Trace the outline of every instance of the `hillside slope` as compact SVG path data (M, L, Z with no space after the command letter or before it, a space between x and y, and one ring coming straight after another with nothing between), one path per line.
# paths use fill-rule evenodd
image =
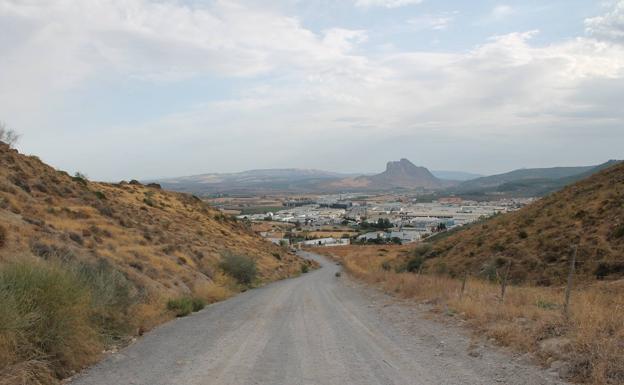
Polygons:
M531 282L545 285L563 283L567 275L568 261L573 245L578 245L578 275L587 278L614 278L624 276L624 164L619 163L548 196L516 212L498 216L487 221L434 238L431 242L431 250L422 250L427 259L426 268L433 271L448 271L457 276L466 271L476 274L489 274L502 267L508 259L512 259L511 278L517 282Z
M44 257L52 253L74 255L78 258L105 259L124 272L141 287L158 294L168 296L192 291L195 286L214 281L218 273L217 265L223 254L232 253L248 256L257 261L260 278L267 281L285 277L300 269L301 260L258 237L244 225L231 220L193 196L165 191L155 187L127 183L113 184L92 182L73 177L46 165L35 157L21 155L0 142L0 222L7 231L4 247L0 248L0 258L4 259L28 253Z
M161 190L159 185L144 186L135 181L116 184L91 182L79 175L72 177L45 164L36 157L22 155L0 141L0 384L51 384L96 361L104 350L122 344L131 337L175 316L182 316L202 308L204 304L221 300L255 285L300 274L310 263L257 236L248 225L226 216L193 196Z
M559 190L568 185L588 177L595 173L612 166L620 162L615 160L611 160L602 164L593 166L569 167L561 167L526 169L519 169L507 173L483 177L470 180L463 182L458 185L451 188L451 191L460 194L506 194L518 197L523 196L527 197L544 196L552 192Z

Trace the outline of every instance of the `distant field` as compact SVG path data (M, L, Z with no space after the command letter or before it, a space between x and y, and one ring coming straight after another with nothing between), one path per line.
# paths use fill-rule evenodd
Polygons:
M285 209L284 208L283 206L263 206L261 207L250 207L242 208L240 209L241 215L245 215L264 214L271 212L275 212L281 210Z

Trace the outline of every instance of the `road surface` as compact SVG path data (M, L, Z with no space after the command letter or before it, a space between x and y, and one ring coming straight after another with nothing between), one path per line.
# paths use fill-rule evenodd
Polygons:
M77 376L70 384L75 385L249 385L257 384L282 385L457 384L560 384L554 376L519 359L493 348L471 346L469 337L457 328L445 326L423 317L423 311L356 283L344 276L334 277L340 266L312 253L303 253L305 257L316 259L323 267L297 278L278 282L246 292L226 301L209 306L202 311L158 327L133 344Z

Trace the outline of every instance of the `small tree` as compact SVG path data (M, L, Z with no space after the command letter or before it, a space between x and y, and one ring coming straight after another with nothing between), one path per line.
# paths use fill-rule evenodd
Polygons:
M237 280L239 284L250 285L256 278L257 270L255 261L247 257L239 255L230 254L226 254L222 259L220 266L223 271Z
M13 147L19 140L20 136L15 130L9 129L7 128L5 123L0 121L0 141L1 141L7 144L11 147Z

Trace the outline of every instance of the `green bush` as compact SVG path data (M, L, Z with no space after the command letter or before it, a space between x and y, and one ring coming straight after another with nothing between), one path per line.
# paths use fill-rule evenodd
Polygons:
M177 317L183 317L195 312L202 310L205 306L205 302L200 298L188 297L184 297L176 299L172 299L167 302L167 309L171 311L175 312Z
M97 198L101 200L106 200L106 198L105 194L101 191L95 191L94 193Z
M614 229L612 233L612 237L617 239L618 238L624 238L624 224L621 224Z
M308 265L307 264L303 264L301 267L301 273L306 274L304 273L308 273L309 269Z
M172 299L167 302L167 309L171 311L175 312L177 317L183 317L192 313L193 309L193 306L191 298L185 297L184 298Z
M101 336L108 343L121 339L131 333L131 321L128 312L129 307L136 302L136 290L123 274L115 269L107 261L102 259L95 264L76 264L74 268L80 279L91 290L91 320L97 327Z
M193 312L196 312L201 310L204 309L205 305L206 305L205 301L199 298L193 298L192 300L192 304Z
M410 258L407 263L405 269L409 272L416 272L420 269L424 262L424 257L422 256L415 256L411 258Z
M240 284L249 286L256 279L257 269L255 261L247 257L239 255L228 254L228 255L223 256L220 265L221 269L227 274L233 277Z
M85 174L78 172L76 172L74 176L73 175L72 180L83 185L87 185L88 178L87 177Z
M40 360L49 362L50 368L57 376L66 376L70 370L75 370L92 361L103 348L97 329L91 320L91 293L88 287L71 271L64 269L61 265L42 262L24 262L8 263L0 269L0 336L0 341L8 342L0 345L0 370L4 362L8 365L30 360Z
M131 329L128 311L134 300L134 288L122 274L103 262L94 265L74 262L63 262L55 259L51 261L27 260L6 263L0 267L0 372L8 366L30 362L38 362L55 376L62 377L94 361L108 342L124 337Z
M431 244L427 243L423 243L418 246L414 249L412 253L414 257L425 257L429 254L430 254L432 248Z

